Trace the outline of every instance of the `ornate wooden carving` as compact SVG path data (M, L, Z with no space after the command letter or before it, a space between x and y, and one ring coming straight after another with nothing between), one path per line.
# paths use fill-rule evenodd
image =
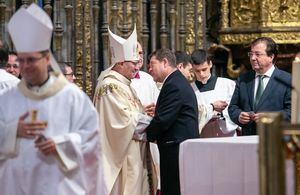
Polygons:
M109 67L109 54L108 49L109 51L108 42L108 12L109 8L108 4L106 0L103 0L101 6L102 4L102 14L101 12L102 23L100 28L101 38L102 43L100 48L102 49L102 53L103 65L102 69L107 69L105 68Z
M170 37L169 35L170 39L170 44L169 48L173 51L177 50L176 49L176 8L175 10L176 5L176 1L174 0L169 0L169 5L170 9L169 13L170 17Z
M186 26L187 30L186 39L186 50L190 53L196 48L203 48L202 42L203 38L202 25L202 12L203 8L202 1L200 0L188 0L190 1L186 1Z
M99 0L94 0L93 3L93 10L92 15L93 21L92 23L94 31L92 38L94 41L94 47L92 47L93 51L93 58L94 64L93 62L92 67L94 68L93 75L92 73L93 77L92 82L93 82L93 86L96 86L97 79L100 72L99 67L100 69L100 63L99 58L100 60L99 41L99 17L100 11ZM94 88L93 89L94 91Z
M94 75L93 77L94 70L93 66L94 62L93 53L93 48L95 47L94 43L93 34L93 30L92 7L91 1L87 0L83 1L81 0L77 0L75 8L75 69L77 80L76 78L76 83L91 97L93 94L94 87L93 83Z
M162 0L160 1L161 11L161 19L160 32L160 36L161 48L169 48L168 46L168 42L167 37L168 39L168 33L166 17L166 0Z
M65 52L66 50L65 60L66 62L72 65L73 69L75 69L75 64L73 58L72 59L74 52L73 35L73 22L74 22L73 18L74 8L71 0L69 0L65 2L65 8L64 6L65 12L65 27L66 25L65 38L66 43Z
M47 11L47 13L51 18L52 14L53 8L51 4L51 0L45 0L44 5L44 9L46 13Z
M157 12L158 14L157 2L158 1L154 0L152 2L151 0L150 7L150 11L151 19L150 23L151 23L150 29L151 33L151 51L154 51L157 47L157 28L158 26L157 21L158 21L158 17Z
M140 0L68 0L44 0L43 8L53 18L54 29L53 50L59 61L65 61L71 63L77 78L77 84L91 96L100 71L110 66L110 57L108 41L108 25L114 33L126 38L131 32L135 23L137 27L138 39L142 44L146 64L147 55L151 52L163 47L175 50L184 50L190 53L197 48L205 48L213 46L213 43L228 48L233 57L227 63L227 71L229 75L236 77L241 69L236 69L236 59L245 65L244 46L254 39L260 36L270 36L278 43L282 45L300 43L300 8L298 0L213 0L209 1L199 0ZM15 10L15 1L0 0L0 38L10 43L6 27L9 18ZM205 9L217 4L221 6L212 9L220 9L221 19L218 29L213 29L216 36L212 39L208 37L211 30L208 21L212 11ZM34 0L19 0L18 6L28 6ZM289 56L284 54L278 57Z
M282 44L295 43L300 43L300 9L298 0L264 0L260 1L256 0L231 0L229 5L229 0L222 0L222 26L220 39L222 44L246 44L255 38L262 36L270 36L278 43ZM230 17L230 25L228 20Z
M150 32L148 26L147 19L147 15L145 14L140 14L142 17L142 22L141 39L142 39L141 43L143 48L144 53L145 51L144 58L144 65L145 65L146 61L147 61L146 59L148 55L148 49L149 43L148 45L149 38L149 34ZM142 0L142 13L147 13L147 0ZM145 70L148 68L145 66L144 67L143 65L143 69Z
M179 42L179 46L177 46L178 50L183 51L185 51L185 47L186 31L186 13L185 4L185 0L180 0L179 7L179 25L178 30Z
M62 3L61 0L56 0L55 5L56 6L55 13L54 33L54 45L55 49L56 57L58 61L63 61L62 52L62 43L63 33L64 31L62 26L61 9L62 5L60 4Z
M6 7L5 0L1 0L0 3L0 33L1 31L0 36L1 40L5 40L5 28L6 16L5 18L6 12Z

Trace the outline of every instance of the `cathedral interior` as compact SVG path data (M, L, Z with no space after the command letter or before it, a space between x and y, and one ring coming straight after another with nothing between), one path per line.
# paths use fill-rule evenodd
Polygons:
M147 71L147 55L159 48L169 48L173 51L181 50L190 53L199 48L207 50L213 60L213 68L212 73L217 76L227 77L234 80L242 73L252 69L247 54L251 41L259 37L271 37L278 44L279 52L276 66L288 72L292 72L292 66L296 53L300 52L300 0L294 0L0 0L0 39L6 42L12 51L14 49L7 30L7 24L13 14L21 7L26 7L34 2L40 6L46 11L53 21L54 29L51 48L58 62L64 62L71 65L76 76L76 84L92 98L100 72L111 65L108 38L108 28L117 35L127 38L131 33L136 24L138 40L142 45L144 53L144 64L143 69ZM268 134L262 136L261 148L271 148L268 144L275 143L286 149L288 158L292 158L295 162L295 194L300 194L300 125L295 126L281 127L275 119L275 125L270 125L270 132L285 129L284 133L287 144L283 146L281 133L273 137ZM279 169L272 164L279 160L273 156L267 165L260 162L263 173L265 167L272 167L275 172ZM274 154L268 151L260 153L263 157ZM266 181L260 187L267 189ZM283 166L283 155L280 161ZM265 178L265 174L260 177Z
M213 74L220 76L236 79L240 73L247 71L251 68L247 55L249 48L249 43L256 38L266 36L273 38L279 46L279 54L276 66L291 73L292 67L292 62L296 53L300 51L300 2L296 0L165 0L61 0L0 0L0 39L5 41L14 49L7 31L7 23L15 11L21 7L25 7L34 2L43 8L53 20L54 28L52 50L56 57L57 61L71 64L77 78L76 82L88 95L92 97L99 73L110 65L110 57L108 41L108 27L115 33L126 38L130 35L135 24L137 28L138 39L141 44L145 53L144 70L148 69L146 55L159 48L169 48L174 51L181 50L189 53L198 48L206 49L212 57L214 65Z

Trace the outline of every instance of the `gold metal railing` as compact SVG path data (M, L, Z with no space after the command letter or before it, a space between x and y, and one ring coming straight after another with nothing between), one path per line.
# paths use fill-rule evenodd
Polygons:
M292 159L294 167L293 166L294 174L291 179L294 179L294 188L293 190L295 195L300 195L300 124L295 125L282 122L282 116L278 111L277 113L273 112L274 113L263 113L263 115L260 119L257 126L259 137L259 175L260 191L260 195L282 195L286 194L286 180L287 180L285 172L286 168L285 164L286 160L290 160Z
M286 155L286 159L291 159L293 160L294 170L294 176L295 180L294 182L295 186L294 189L295 195L300 195L300 125L288 125L290 126L285 126L283 129L283 135L285 146Z

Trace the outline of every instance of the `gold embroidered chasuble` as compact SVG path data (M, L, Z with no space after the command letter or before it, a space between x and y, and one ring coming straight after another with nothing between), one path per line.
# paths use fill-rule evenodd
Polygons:
M139 195L145 195L149 194L149 186L146 156L149 149L146 142L142 142L133 140L133 135L140 117L142 116L143 108L133 89L130 86L131 81L126 78L114 70L110 70L103 78L103 80L99 80L94 99L94 103L99 113L100 121L100 134L103 153L102 159L103 161L105 181L110 194ZM152 181L155 187L157 181Z

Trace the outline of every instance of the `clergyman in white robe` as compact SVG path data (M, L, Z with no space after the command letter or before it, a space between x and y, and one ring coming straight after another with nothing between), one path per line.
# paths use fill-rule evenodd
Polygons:
M15 87L0 96L0 176L1 180L0 185L0 194L11 195L19 195L23 194L30 195L87 195L106 194L106 188L102 184L101 170L98 157L100 152L98 131L99 127L97 112L89 98L75 85L68 82L63 75L59 74L51 74L49 79L40 87L29 88L23 80ZM44 156L35 146L35 140L17 137L17 127L20 116L27 112L31 112L37 110L36 121L47 121L47 126L43 133L46 138L54 139L57 155ZM32 120L30 115L26 120Z
M211 76L207 82L206 84L202 84L196 85L196 82L201 82L199 81L192 82L191 85L196 95L197 99L198 106L201 106L205 108L204 110L206 111L204 119L202 122L199 122L199 130L201 133L201 130L204 126L208 122L214 117L215 113L211 105L211 103L212 103L219 100L225 101L229 104L235 88L235 82L231 80L226 78L218 77ZM225 123L220 124L222 132L225 134L233 132L238 128L238 125L237 125L233 122L231 120L228 113L228 107L227 107L223 110L222 114L225 119Z
M102 159L104 168L105 181L109 194L114 195L149 195L149 169L148 171L147 153L146 142L138 141L134 139L135 132L140 120L144 117L142 105L130 85L131 81L116 71L109 69L99 77L94 99L94 103L99 113L101 134L101 142L103 153ZM152 177L153 191L155 191L157 183L154 171Z
M19 82L20 80L13 75L7 72L6 71L6 70L0 68L0 94L4 92L6 90L13 87L14 86L16 86Z

